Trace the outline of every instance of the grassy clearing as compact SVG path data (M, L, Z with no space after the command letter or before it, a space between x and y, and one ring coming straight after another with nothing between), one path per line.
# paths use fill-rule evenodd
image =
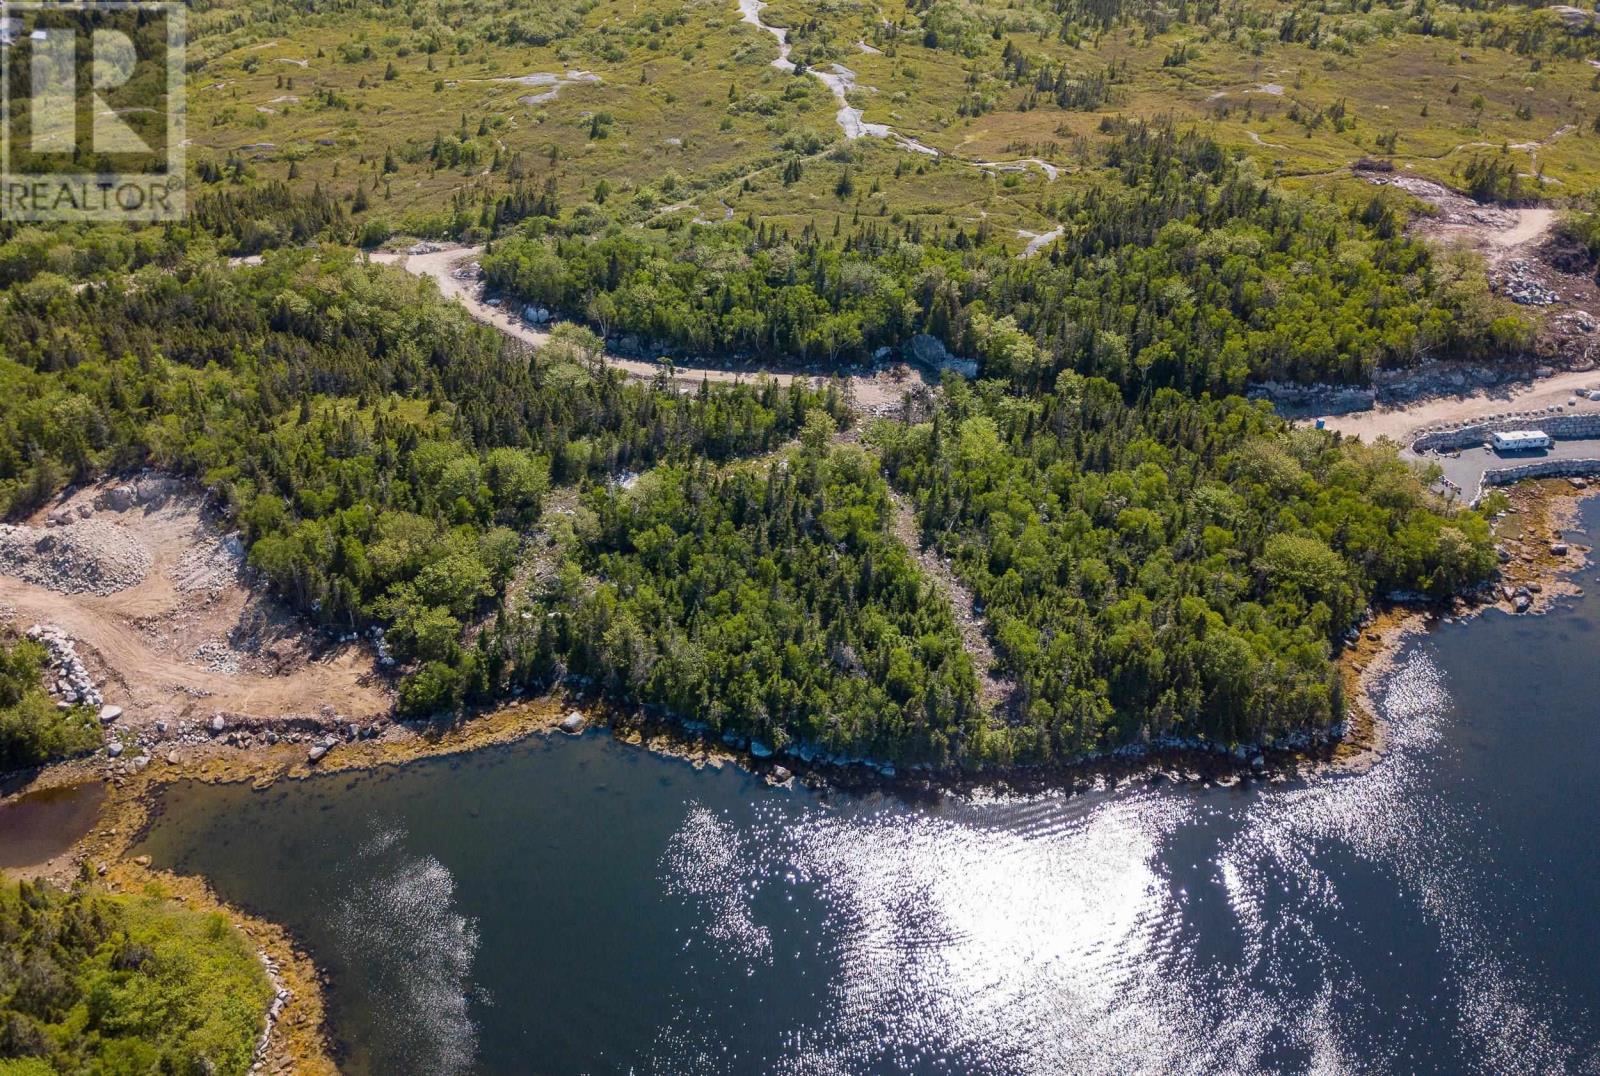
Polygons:
M1049 229L1054 192L1040 169L1011 174L928 159L878 138L844 142L834 95L804 67L830 72L840 63L856 75L849 102L878 123L969 163L1039 157L1070 173L1093 159L1106 116L1171 117L1206 128L1226 147L1255 157L1267 175L1319 178L1370 155L1451 183L1474 154L1506 154L1553 199L1584 194L1600 172L1600 78L1590 59L1599 38L1552 29L1553 17L1508 6L1470 20L1439 7L1426 37L1408 6L1358 11L1276 4L1191 12L1188 22L1117 4L1107 24L1031 2L1003 8L946 0L923 9L900 3L773 3L760 17L787 29L799 73L778 70L775 37L742 20L734 0L600 0L528 13L507 5L416 4L408 21L377 7L310 16L274 2L227 2L194 20L198 62L191 79L193 152L212 188L277 180L338 193L358 221L380 218L397 231L437 231L456 201L525 184L547 185L565 209L592 202L597 222L666 224L752 215L800 225L838 212L989 220L998 233ZM1104 98L1065 107L1039 88L1042 70L1081 80L1111 73ZM852 169L853 196L835 196L845 168ZM1289 21L1316 17L1311 35ZM802 175L783 177L790 161L800 161Z

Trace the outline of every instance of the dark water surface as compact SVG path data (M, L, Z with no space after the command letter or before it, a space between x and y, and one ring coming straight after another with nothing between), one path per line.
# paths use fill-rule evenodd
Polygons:
M96 781L83 784L46 789L30 793L0 807L0 869L38 865L68 851L93 825L105 796L105 786Z
M1369 772L1266 787L1137 786L1094 794L928 804L769 789L739 771L698 771L597 736L539 741L369 774L272 788L176 786L144 849L160 863L209 876L223 895L290 926L332 976L332 1020L352 1071L388 1074L517 1073L1600 1072L1600 586L1543 618L1496 615L1441 628L1410 647L1384 692L1395 731L1391 754Z

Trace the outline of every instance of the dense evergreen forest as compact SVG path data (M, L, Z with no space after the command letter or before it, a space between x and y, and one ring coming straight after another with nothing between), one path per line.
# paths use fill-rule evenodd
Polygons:
M427 286L336 249L284 253L258 268L235 270L191 256L177 243L149 252L149 262L128 275L81 287L47 271L11 288L0 334L7 399L0 408L0 490L12 515L33 510L62 486L103 472L153 466L196 476L215 492L250 544L250 565L315 623L340 632L384 624L396 657L450 667L449 691L424 691L425 677L403 695L407 710L428 713L494 697L500 686L484 679L477 652L458 646L464 625L491 611L513 570L551 482L570 484L669 461L720 461L773 448L792 437L812 413L844 420L847 415L839 392L764 384L682 395L669 385L634 382L595 362L598 343L591 333L569 329L537 355L473 321Z
M456 711L577 674L614 696L770 744L811 743L841 753L972 766L1042 761L1170 732L1239 740L1334 723L1343 713L1329 654L1371 597L1394 587L1446 594L1491 570L1487 526L1475 513L1446 511L1388 450L1338 444L1330 434L1290 430L1261 405L1150 387L1149 380L1203 387L1209 375L1138 378L1129 369L1051 357L1037 335L975 301L965 318L984 365L974 388L955 380L850 446L833 433L856 423L841 389L630 381L600 361L598 335L567 324L537 353L478 324L423 283L333 246L278 252L259 266L227 267L182 233L129 236L100 230L68 250L22 231L0 250L6 273L0 487L12 516L35 509L65 484L146 465L193 475L210 487L244 534L260 577L317 625L340 632L382 627L403 671L401 711L419 715ZM948 603L889 532L885 476L914 499L925 539L950 556L984 608L1001 666L977 671L960 645ZM974 699L980 671L1016 682L1014 697L990 715ZM551 489L584 490L573 516L543 518ZM508 585L548 548L557 563L505 601ZM1187 227L1201 248L1229 229L1150 221L1151 236ZM1323 250L1351 223L1333 214ZM1200 288L1200 261L1174 284ZM1204 349L1168 351L1175 364ZM1273 199L1235 191L1254 207Z
M408 715L456 714L575 678L611 695L773 747L802 742L836 753L974 767L1043 762L1170 733L1246 741L1338 722L1344 709L1330 658L1370 600L1395 588L1444 596L1493 571L1485 520L1437 501L1391 451L1292 428L1240 395L1258 380L1368 384L1376 371L1438 358L1494 359L1530 342L1532 321L1490 292L1481 260L1406 237L1407 195L1361 182L1326 191L1288 182L1218 136L1226 124L1116 110L1127 93L1185 73L1197 56L1279 48L1348 57L1362 41L1425 38L1555 63L1571 50L1507 6L1374 5L1320 13L1219 5L918 3L852 30L836 11L786 19L795 77L772 75L770 35L651 11L595 26L584 3L485 27L484 12L428 3L413 14L410 33L338 35L371 12L356 3L339 18L263 0L199 11L197 69L225 67L265 95L250 126L287 125L303 143L279 176L271 154L200 157L191 220L150 229L0 227L0 508L12 519L37 510L66 485L149 466L195 477L244 536L257 577L322 631L382 635L397 664L399 710ZM305 139L326 114L383 121L415 105L417 70L438 94L510 81L483 48L527 44L618 66L671 42L685 64L704 47L733 78L695 106L718 134L667 140L685 154L723 143L739 152L690 180L670 170L645 185L624 145L635 96L670 106L705 78L656 86L650 59L631 88L605 74L618 107L548 124L556 97L515 98L543 143L494 107L389 145ZM1006 151L1044 155L1003 175L880 139L841 139L833 99L805 67L837 59L860 32L850 60L912 86L919 57L961 64L963 120L1058 111L1084 121ZM402 220L424 235L487 243L481 267L509 303L547 306L561 322L537 352L474 321L427 282L368 264L357 248L388 239ZM838 374L900 352L924 333L975 364L976 379L911 394L898 414L866 425ZM603 360L606 349L809 363L825 376L808 386L630 380ZM7 653L19 687L4 719L11 765L76 748L76 717L39 714L29 650ZM1355 124L1346 107L1262 84L1243 109L1297 124L1314 147ZM978 601L958 611L892 527L891 488L913 506L921 536ZM264 73L250 16L316 44ZM1466 181L1504 188L1519 167L1508 151L1477 156ZM989 215L1055 225L1028 257ZM996 665L978 669L958 625L981 622ZM398 184L437 195L423 207L379 214ZM943 121L894 84L894 103L925 127ZM1011 686L1000 706L979 703L979 682ZM222 130L245 123L228 103L210 121Z
M796 237L760 222L690 227L662 237L618 228L585 235L581 216L565 227L536 216L497 242L483 263L489 282L518 298L586 319L608 333L669 346L680 353L802 357L832 365L855 363L925 332L1023 390L1050 385L1066 369L1132 386L1173 386L1189 391L1238 392L1258 380L1365 383L1378 368L1412 365L1425 357L1479 358L1516 347L1529 332L1524 320L1489 296L1484 280L1401 235L1397 210L1378 193L1349 206L1281 193L1205 135L1141 123L1121 125L1107 153L1108 182L1066 195L1059 210L1063 234L1036 259L1019 259L976 226L937 229L861 213L860 201L823 212ZM1020 354L985 330L999 317L1023 332L1030 345Z
M978 756L986 724L976 702L974 669L956 633L951 609L888 530L888 490L872 453L857 446L829 447L830 418L816 413L808 421L800 446L773 459L721 472L704 464L659 469L632 491L596 488L569 556L541 598L554 613L529 634L516 619L496 639L537 670L554 660L592 678L616 698L645 700L682 719L780 749L798 741L848 755L947 761Z
M1018 684L1015 705L1023 724L1008 737L1006 761L1047 759L1163 735L1256 741L1297 729L1324 728L1344 717L1339 683L1328 660L1372 597L1396 588L1444 596L1485 576L1494 564L1487 524L1474 513L1445 518L1417 475L1387 449L1337 443L1318 430L1287 431L1262 403L1189 398L1167 389L1129 405L1111 382L1067 374L1049 391L1019 399L993 383L948 385L930 422L879 424L874 431L892 480L915 496L923 534L952 556L987 612L1003 662Z
M14 882L0 877L0 1070L11 1076L38 1076L54 1072L123 1074L150 1073L240 1075L247 1072L273 990L253 950L223 916L192 911L154 896L114 895L82 885L65 892L42 882Z
M1494 565L1486 520L1472 512L1445 516L1421 479L1387 449L1338 444L1327 433L1286 430L1264 405L1188 398L1168 389L1130 404L1112 383L1065 373L1052 391L1019 398L998 382L948 382L926 421L878 421L868 433L873 446L827 448L815 427L802 434L803 447L724 473L708 467L660 469L631 491L596 487L570 538L569 557L540 593L541 616L503 618L479 640L486 653L504 654L513 678L543 684L554 668L585 674L619 700L644 700L679 718L780 748L795 742L837 756L968 766L1035 764L1166 735L1252 742L1342 721L1345 702L1329 659L1370 600L1395 588L1445 596L1484 577ZM887 492L872 457L913 498L924 539L952 557L992 628L1002 677L1017 686L997 712L985 716L975 702L972 660L961 652L948 604L889 534Z

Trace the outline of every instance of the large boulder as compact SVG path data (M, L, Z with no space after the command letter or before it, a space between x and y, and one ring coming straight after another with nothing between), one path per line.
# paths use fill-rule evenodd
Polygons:
M969 380L977 377L978 367L976 360L961 358L951 355L943 343L929 334L916 334L905 344L905 355L908 360L937 372L951 370Z
M558 725L559 730L564 733L575 736L580 734L584 731L587 722L583 715L577 711L571 711Z
M124 484L106 489L96 496L94 503L96 508L117 511L125 511L133 507L136 501L136 493L133 486Z

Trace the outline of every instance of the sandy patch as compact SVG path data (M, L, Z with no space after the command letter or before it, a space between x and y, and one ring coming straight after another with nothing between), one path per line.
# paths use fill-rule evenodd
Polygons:
M8 533L2 545L33 534L51 544L45 553L15 561L0 556L0 610L20 630L36 623L54 625L71 638L107 704L124 708L117 727L137 729L160 721L201 720L218 711L264 719L321 712L324 707L360 719L389 712L390 693L364 643L325 645L312 638L281 604L250 585L241 540L207 520L201 494L177 480L147 476L133 483L111 482L79 490ZM93 547L95 536L115 537L118 555ZM44 526L50 516L74 519L65 525ZM72 554L52 558L67 546Z

